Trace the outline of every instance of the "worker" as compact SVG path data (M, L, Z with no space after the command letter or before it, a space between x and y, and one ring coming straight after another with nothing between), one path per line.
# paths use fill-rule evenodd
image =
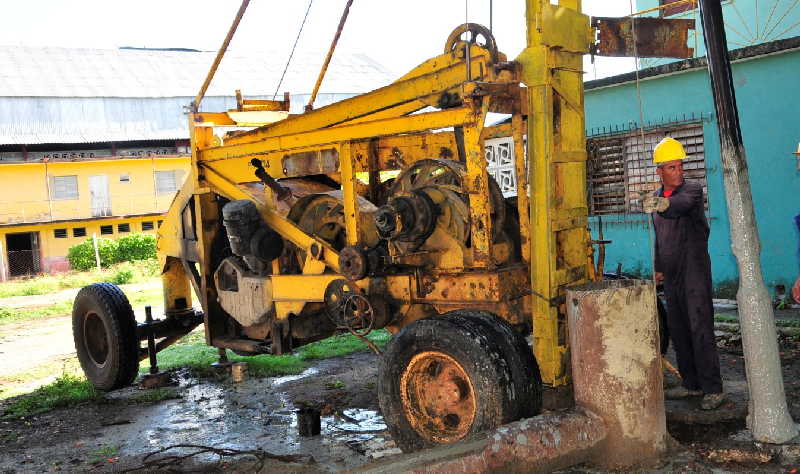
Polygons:
M682 385L665 391L665 396L670 400L702 395L701 408L705 410L717 409L725 399L723 390L714 331L710 257L707 250L709 227L704 211L703 187L697 183L685 181L682 162L687 156L682 145L672 137L665 137L654 149L654 161L662 187L643 200L644 211L652 216L656 236L654 265L656 284L663 282L667 303L667 320L669 332L677 358L678 369L682 378Z

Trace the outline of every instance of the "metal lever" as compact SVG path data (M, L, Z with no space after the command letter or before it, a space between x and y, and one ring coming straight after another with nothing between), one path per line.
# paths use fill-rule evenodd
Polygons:
M256 168L255 173L256 177L264 184L269 187L276 196L278 200L283 201L288 199L292 194L290 189L281 185L267 173L259 159L253 158L249 163Z

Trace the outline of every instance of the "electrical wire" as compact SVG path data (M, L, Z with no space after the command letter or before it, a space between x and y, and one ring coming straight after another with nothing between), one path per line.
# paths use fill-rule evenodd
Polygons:
M288 59L286 65L280 78L279 82L273 95L272 100L274 100L281 86L287 71L300 38L305 24L311 7L313 3L313 0L309 0L309 3L296 38Z

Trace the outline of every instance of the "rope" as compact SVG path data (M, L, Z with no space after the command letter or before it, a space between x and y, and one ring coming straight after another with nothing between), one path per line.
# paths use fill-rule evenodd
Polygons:
M299 41L311 7L313 3L313 0L309 0L309 3L296 38L290 54L285 67L281 76L279 82L273 95L272 100L274 100L281 86L291 61L297 45Z
M635 63L635 80L640 122L639 125L640 140L642 148L642 152L646 153L646 147L644 131L644 121L643 102L641 94L639 67L639 61L637 45L637 35L635 23L635 18L631 17L631 30L633 40L633 44ZM655 284L655 248L653 222L652 216L648 220L648 241L651 255L652 269L652 277ZM631 12L631 16L633 15L633 0L629 0L629 4Z

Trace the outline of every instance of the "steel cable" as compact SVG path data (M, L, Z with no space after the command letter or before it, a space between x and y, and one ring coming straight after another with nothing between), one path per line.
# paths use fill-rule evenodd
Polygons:
M274 100L281 86L287 71L300 38L305 24L311 7L313 3L313 0L310 0L299 30L293 46L288 59L285 67L280 78L279 82L273 95L272 100Z

